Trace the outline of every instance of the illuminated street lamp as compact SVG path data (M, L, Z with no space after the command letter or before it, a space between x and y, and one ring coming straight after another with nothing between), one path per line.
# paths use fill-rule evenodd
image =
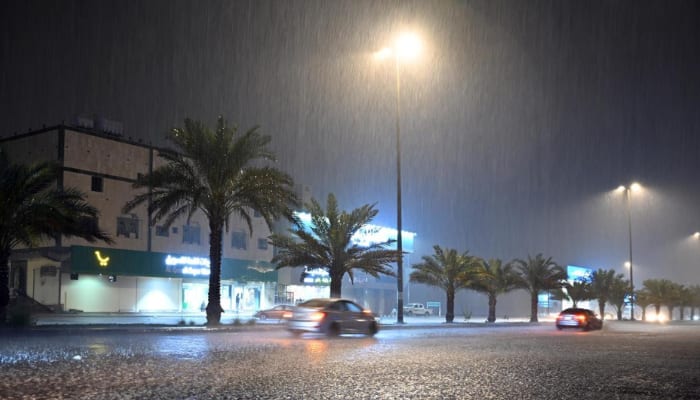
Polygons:
M397 250L398 254L397 265L397 323L403 323L403 254L402 231L402 213L401 190L401 158L400 135L400 66L402 61L410 60L416 56L420 50L420 41L417 36L413 34L406 33L399 36L393 47L387 47L377 52L376 57L381 60L382 59L393 58L395 62L396 80L396 140L397 170Z
M630 282L630 319L635 321L634 312L634 288L633 273L632 242L631 207L631 192L641 189L641 185L635 182L627 187L623 185L618 187L618 191L624 191L626 196L626 208L628 220L629 246L629 259L624 265L629 268Z

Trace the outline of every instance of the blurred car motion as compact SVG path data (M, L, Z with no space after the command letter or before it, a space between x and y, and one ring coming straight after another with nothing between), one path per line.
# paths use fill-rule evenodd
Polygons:
M347 333L365 334L371 336L375 335L380 330L376 317L369 309L365 309L358 304L350 300L335 298L316 298L299 304L292 312L287 321L287 329L297 337L305 332L322 333L332 337Z
M269 309L257 311L254 315L254 317L263 320L271 319L274 320L282 320L294 309L294 305L277 305Z
M583 330L602 329L603 321L598 318L594 312L588 309L578 308L569 308L562 311L558 316L556 320L556 327L560 330L566 328L578 328Z

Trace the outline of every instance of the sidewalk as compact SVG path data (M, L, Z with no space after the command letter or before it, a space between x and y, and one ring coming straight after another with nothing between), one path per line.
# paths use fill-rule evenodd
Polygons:
M45 313L32 315L36 327L71 328L113 328L117 329L133 327L144 328L183 328L204 327L206 323L206 315L202 312L196 313ZM404 316L404 324L397 324L396 317L384 316L379 319L382 328L397 328L413 326L466 326L483 326L494 325L486 323L485 318L472 318L468 320L456 317L452 324L445 324L445 316ZM253 317L253 313L247 312L239 313L223 313L221 317L221 327L230 327L246 325L267 326L284 326L283 321L271 320L260 321ZM496 325L518 324L529 323L529 318L510 318L495 321ZM548 321L546 318L542 318L542 322Z

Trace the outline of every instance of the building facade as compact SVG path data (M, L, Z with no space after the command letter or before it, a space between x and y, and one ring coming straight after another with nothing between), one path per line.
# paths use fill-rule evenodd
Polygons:
M209 224L201 212L189 219L178 220L168 228L158 224L152 225L145 205L127 214L122 214L122 208L136 193L132 186L139 175L151 172L163 162L158 155L160 148L126 139L120 134L110 133L82 123L82 127L61 125L3 139L0 143L12 162L31 163L50 160L59 163L62 171L57 183L58 187L74 187L86 194L86 200L100 211L99 226L114 238L114 245L92 244L77 238L57 237L31 249L13 249L10 267L10 287L13 292L27 295L40 303L57 310L76 310L88 312L202 312L207 300L209 271ZM224 236L221 281L222 308L226 311L252 311L273 305L285 296L285 290L278 285L278 273L270 263L274 251L267 241L270 232L262 218L255 215L252 236L243 221L232 217L230 230Z

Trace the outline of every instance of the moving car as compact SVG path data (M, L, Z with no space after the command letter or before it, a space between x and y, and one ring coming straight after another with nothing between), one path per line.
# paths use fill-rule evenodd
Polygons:
M350 300L337 298L315 298L299 304L293 311L287 321L287 330L296 336L300 335L306 332L321 333L331 336L336 336L347 333L357 333L372 336L378 332L379 326L375 315L369 310Z
M594 312L588 309L578 308L569 308L562 311L558 316L556 320L556 327L560 330L564 328L579 328L583 330L602 329L603 321L598 318Z
M277 320L281 320L285 318L285 314L290 312L294 309L294 305L277 305L269 309L261 310L254 314L254 317L261 320L272 319Z

